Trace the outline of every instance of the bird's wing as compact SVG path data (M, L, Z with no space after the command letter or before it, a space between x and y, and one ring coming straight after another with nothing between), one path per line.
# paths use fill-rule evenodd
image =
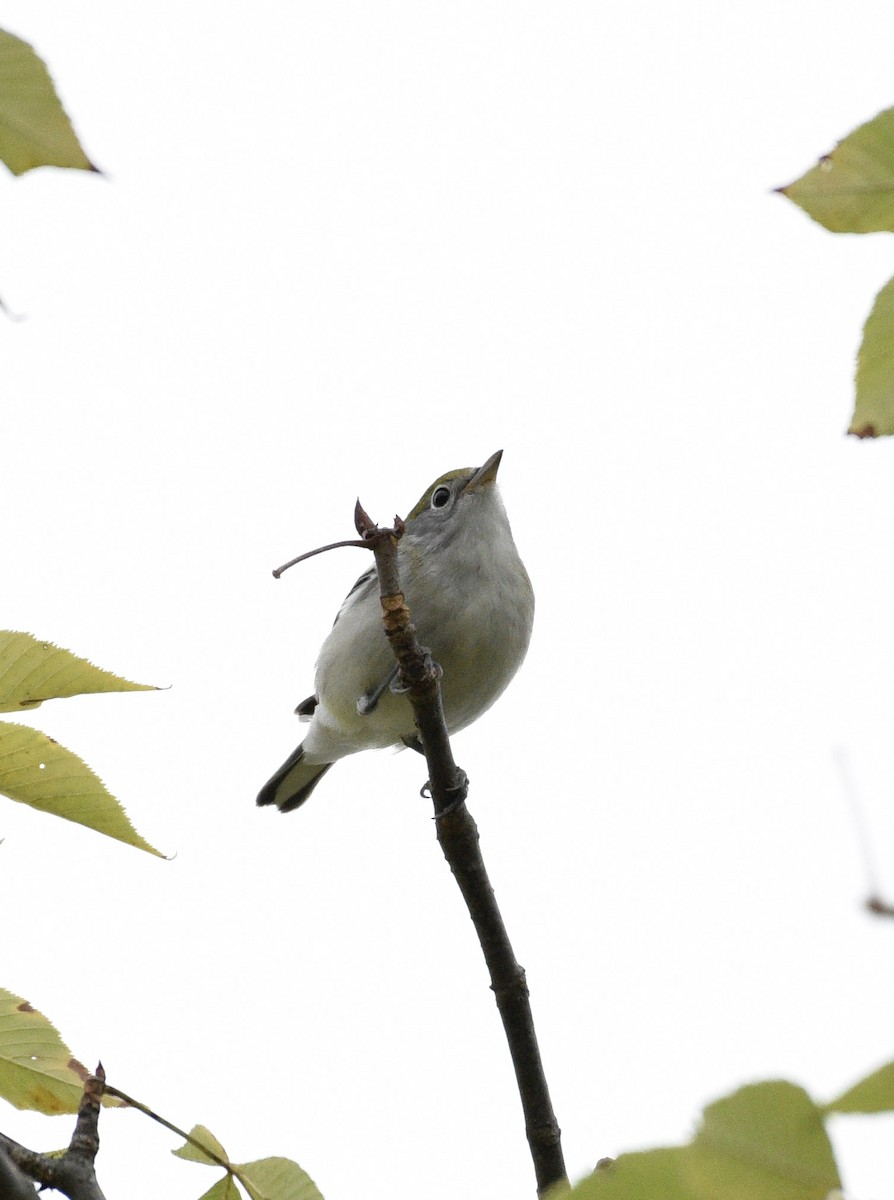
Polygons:
M336 624L345 611L360 601L372 590L377 574L374 566L359 577L346 596L340 607L333 624Z
M335 620L335 625L349 608L364 601L378 585L377 570L374 566L360 576L348 593L340 608ZM396 662L387 672L376 686L368 689L357 701L357 711L362 716L372 713L377 706L383 694L391 688L398 675L399 668ZM303 703L302 708L314 700L313 707L308 708L308 713L312 714L317 698L313 697Z

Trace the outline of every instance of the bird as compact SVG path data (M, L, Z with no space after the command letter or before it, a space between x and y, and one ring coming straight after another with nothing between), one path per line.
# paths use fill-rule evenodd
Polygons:
M410 512L396 550L401 585L419 640L441 669L442 702L448 732L453 735L476 721L502 694L525 658L532 630L535 603L531 582L515 545L496 479L503 451L493 453L481 467L452 470L434 481ZM315 691L294 710L310 726L303 741L261 789L256 804L290 812L304 803L327 771L338 759L367 749L408 746L421 751L412 706L401 690L397 664L384 630L376 569L372 566L351 588L319 653L315 674Z

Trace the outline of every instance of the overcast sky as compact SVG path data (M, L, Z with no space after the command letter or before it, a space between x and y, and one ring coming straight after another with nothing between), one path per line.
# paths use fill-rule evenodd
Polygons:
M773 192L894 99L889 5L791 3L378 2L81 4L6 2L0 23L43 53L87 151L106 177L48 170L0 180L0 297L23 321L0 320L6 547L2 625L35 633L164 692L69 699L28 717L93 765L167 863L9 802L0 804L4 985L48 1014L81 1059L183 1127L205 1122L237 1161L278 1153L299 1161L329 1200L512 1200L535 1192L511 1067L472 927L436 843L418 756L373 752L339 764L295 815L255 810L255 793L302 736L292 708L311 691L316 650L365 558L353 549L315 559L274 582L270 569L305 549L349 535L355 497L381 522L408 511L435 476L503 450L501 488L539 604L529 660L495 710L454 740L499 901L524 968L570 1171L577 1178L605 1154L686 1139L703 1104L749 1080L784 1076L825 1100L893 1055L891 927L861 910L870 883L834 754L842 746L856 783L881 889L894 899L892 444L848 440L855 347L873 296L894 271L889 240L830 236ZM176 1139L132 1113L103 1116L99 1178L109 1198L198 1197L217 1175L169 1156ZM835 1125L849 1192L863 1200L894 1198L887 1118ZM0 1129L37 1149L67 1143L72 1124L5 1111Z

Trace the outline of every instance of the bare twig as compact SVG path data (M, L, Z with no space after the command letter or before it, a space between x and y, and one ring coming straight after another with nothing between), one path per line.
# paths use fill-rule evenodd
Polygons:
M25 319L24 315L13 312L0 296L0 310L10 321L15 322L23 321ZM0 1196L4 1196L2 1192L0 1192Z
M882 898L871 842L866 822L862 795L855 781L847 752L841 747L835 747L833 751L841 782L844 796L848 806L865 872L869 895L864 904L865 909L875 915L889 918L894 917L894 906Z
M419 645L400 584L396 548L404 526L398 518L393 529L378 529L357 501L355 524L365 543L370 544L376 557L385 629L399 664L401 683L413 707L418 732L427 761L439 843L466 902L482 948L513 1061L539 1193L567 1179L561 1145L561 1133L553 1110L535 1033L525 973L515 958L482 858L477 827L465 804L469 781L453 760L440 695L440 669Z
M350 539L326 545L301 554L272 571L273 576L278 579L288 569L302 561L314 556L337 548L352 547L367 548L367 542L360 540Z

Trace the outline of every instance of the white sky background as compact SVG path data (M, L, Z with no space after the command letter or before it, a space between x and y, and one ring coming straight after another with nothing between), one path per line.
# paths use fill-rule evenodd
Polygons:
M292 709L312 688L314 654L365 558L349 549L305 564L275 583L269 570L300 551L350 534L355 496L382 522L406 512L436 475L503 449L502 490L539 602L527 664L495 710L454 742L499 900L528 982L570 1172L577 1178L605 1154L685 1139L702 1104L750 1079L788 1077L825 1099L894 1055L892 927L861 911L869 884L832 751L847 748L884 886L894 895L892 694L894 445L847 440L855 347L873 295L894 271L890 239L832 237L772 193L894 98L891 8L880 4L357 3L85 5L6 3L0 21L43 53L88 152L109 178L46 170L1 182L0 296L27 320L0 323L6 550L2 624L52 639L112 670L171 690L46 704L31 720L90 761L169 864L8 802L0 805L3 984L50 1015L78 1056L182 1126L205 1122L239 1161L277 1153L299 1160L330 1200L506 1200L534 1192L514 1078L473 930L436 843L417 755L369 754L338 764L303 810L288 817L254 809L254 794L303 734ZM177 1139L131 1113L103 1117L100 1179L109 1198L197 1197L217 1175L168 1156ZM888 1121L864 1119L835 1127L850 1192L866 1200L894 1197ZM5 1111L0 1129L40 1148L66 1142L72 1125Z

